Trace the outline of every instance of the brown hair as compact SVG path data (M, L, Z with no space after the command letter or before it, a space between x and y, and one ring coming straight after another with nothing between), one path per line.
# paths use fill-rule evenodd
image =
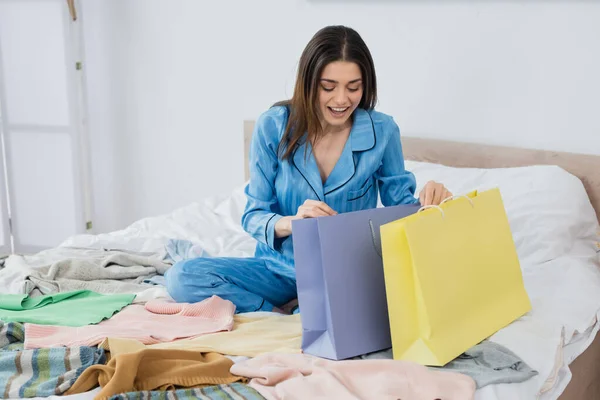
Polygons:
M273 106L287 106L289 110L289 117L285 132L279 144L278 153L282 159L289 159L306 132L309 137L305 138L312 143L322 135L322 128L319 121L318 92L320 78L323 70L330 62L343 61L354 62L359 66L362 76L363 94L358 107L368 110L373 109L377 101L376 77L373 60L369 50L359 34L353 29L343 26L328 26L320 30L314 35L305 48L300 58L296 82L293 97L289 100L278 102Z

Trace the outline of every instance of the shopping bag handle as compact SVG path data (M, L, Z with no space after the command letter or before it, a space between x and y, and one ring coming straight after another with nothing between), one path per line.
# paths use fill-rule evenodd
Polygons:
M447 198L443 200L440 204L441 205L450 200L456 199L459 198L464 198L468 200L472 207L474 207L474 204L471 198L465 195L456 195L448 197Z
M457 196L452 196L448 197L441 202L439 206L435 205L429 205L421 207L417 212L418 213L427 209L433 208L438 209L441 213L443 218L444 216L445 218L445 213L441 207L440 208L441 205L450 200L456 199L459 198L464 198L468 200L472 207L475 207L473 202L472 199L467 196L463 195L455 195Z
M420 208L418 208L420 209L416 212L419 213L427 209L429 209L433 208L437 209L441 212L443 219L445 216L445 214L442 208L436 205L428 205Z
M378 238L375 232L375 231L372 220L370 218L369 220L369 224L371 232L372 240L374 248L379 257L382 258L382 255L380 238Z
M377 254L382 258L381 244L380 239L376 234L373 224L372 220L369 218L369 224L371 232L372 240L373 245ZM454 195L456 196L451 196L443 200L440 204L441 205L450 200L458 198L463 198L467 199L470 203L473 208L474 204L472 199L467 196L463 195ZM443 209L439 206L435 205L428 205L420 208L417 212L417 214L427 209L434 208L438 209L441 213L443 218L445 218L445 213Z

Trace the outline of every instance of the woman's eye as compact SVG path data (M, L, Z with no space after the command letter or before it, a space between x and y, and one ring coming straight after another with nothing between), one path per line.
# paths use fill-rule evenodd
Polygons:
M322 87L323 90L327 92L330 92L334 90L334 88L332 88Z
M349 88L347 89L351 92L355 92L359 90L359 88Z

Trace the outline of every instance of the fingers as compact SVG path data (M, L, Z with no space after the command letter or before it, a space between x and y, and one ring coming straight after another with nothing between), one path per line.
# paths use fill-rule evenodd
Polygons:
M449 190L445 189L444 190L444 195L442 197L442 201L453 196L453 195Z
M324 212L328 215L335 215L338 213L335 211L325 203L320 201L312 200L306 200L303 206L308 207L317 208Z
M422 206L434 205L438 205L447 198L452 196L452 194L443 184L432 181L429 181L422 190L419 196L419 199Z
M325 203L320 201L310 200L306 200L304 204L298 208L297 216L304 218L313 218L325 216L330 216L338 214Z
M434 205L438 205L440 204L442 200L443 190L443 185L437 184L435 184L433 190L433 203Z
M425 193L425 201L423 205L425 206L430 205L432 205L433 197L433 187L429 184L432 182L429 182L425 187L424 189Z
M317 207L305 206L300 206L298 210L298 215L303 218L313 218L325 216L329 216L329 214Z

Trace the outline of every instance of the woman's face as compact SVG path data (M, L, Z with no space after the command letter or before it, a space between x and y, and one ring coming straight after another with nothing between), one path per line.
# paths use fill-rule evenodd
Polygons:
M319 87L319 106L321 122L324 128L339 127L345 126L352 114L359 104L363 94L362 75L359 67L356 63L343 61L337 61L329 64L325 67L320 78Z

